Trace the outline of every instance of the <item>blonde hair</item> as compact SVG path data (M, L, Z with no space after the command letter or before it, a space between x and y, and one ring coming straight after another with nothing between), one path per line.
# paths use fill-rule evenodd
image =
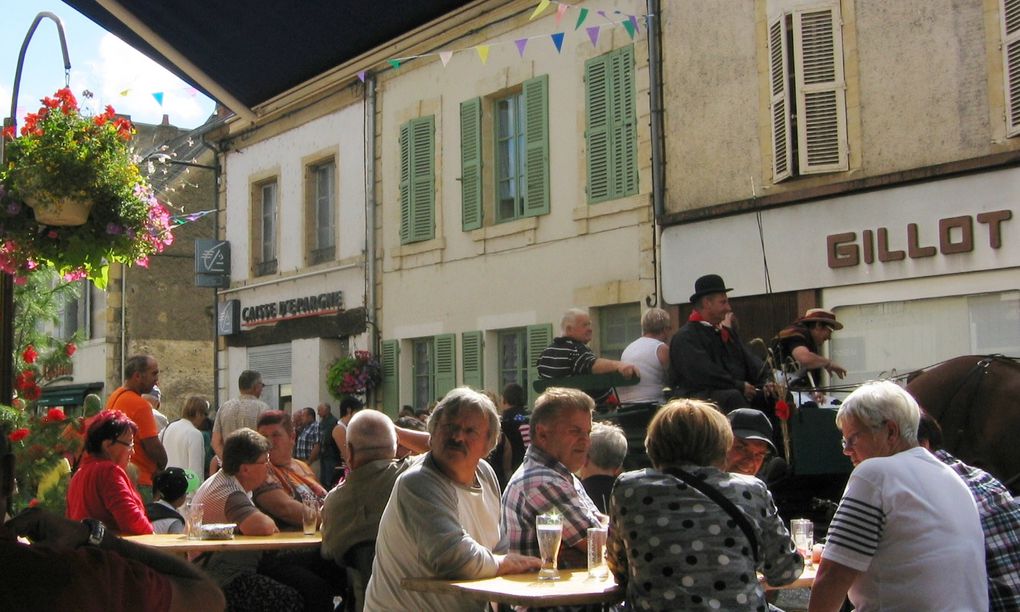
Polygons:
M728 420L712 403L690 399L676 399L661 408L649 425L645 444L647 453L652 463L657 469L687 463L702 466L721 466L733 441L733 434Z

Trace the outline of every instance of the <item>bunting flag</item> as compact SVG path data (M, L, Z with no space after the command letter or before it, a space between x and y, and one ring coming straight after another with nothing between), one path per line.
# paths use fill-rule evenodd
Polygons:
M480 60L483 65L487 63L490 47L489 45L480 45L476 47L477 54Z
M588 35L593 47L596 47L598 43L600 32L600 26L597 25L586 28Z
M151 94L160 106L162 106L163 105L163 101L164 93L162 92L155 92Z
M399 59L390 59L386 61L388 62L388 64L395 70L400 68L401 63Z
M170 220L177 226L183 225L187 223L196 221L208 215L216 212L215 208L210 210L199 211L191 213L179 215L173 215Z
M562 3L557 4L556 17L556 27L559 28L563 17L569 7L569 5Z
M628 15L628 21L633 27L635 31L639 31L639 24L636 16L632 15Z
M623 22L623 25L628 34L630 39L634 39L635 35L635 25L628 20Z
M580 9L578 18L575 25L575 31L580 28L585 21L589 13L589 9L585 8Z
M119 94L121 97L125 97L129 95L130 93L130 89L125 89L121 91L120 90Z
M446 67L451 59L453 55L453 51L443 51L438 53L443 66Z
M551 34L551 38L553 42L558 53L560 54L564 38L564 34L565 33L561 32Z
M515 40L515 44L519 52L519 56L523 58L527 44L529 39L527 38L524 38Z
M359 81L363 83L365 82L366 74L366 70L362 70L357 73L357 74Z
M550 0L540 0L540 2L530 17L529 21L533 20L541 14L550 4Z

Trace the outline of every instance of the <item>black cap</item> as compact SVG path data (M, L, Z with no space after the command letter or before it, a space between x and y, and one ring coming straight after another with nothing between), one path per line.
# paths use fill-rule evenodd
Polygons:
M767 443L773 453L777 453L777 449L771 439L773 432L772 426L767 416L759 410L746 408L732 410L727 416L731 425L734 436L745 440L749 439L761 441Z
M189 481L184 469L177 467L169 467L164 470L157 472L153 477L153 490L159 493L162 498L169 502L177 499L185 495L189 486Z
M694 303L702 296L714 293L723 293L733 290L727 287L721 276L714 274L709 274L698 278L695 283L695 291L690 298L690 302Z

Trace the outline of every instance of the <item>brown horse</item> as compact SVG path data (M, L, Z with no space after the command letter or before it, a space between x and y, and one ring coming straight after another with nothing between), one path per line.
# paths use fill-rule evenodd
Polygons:
M999 479L1015 493L1020 492L1020 444L1016 435L1020 432L1020 363L1017 359L999 355L983 356L970 355L957 357L917 373L908 380L907 389L940 424L943 430L945 449L966 463L984 469Z

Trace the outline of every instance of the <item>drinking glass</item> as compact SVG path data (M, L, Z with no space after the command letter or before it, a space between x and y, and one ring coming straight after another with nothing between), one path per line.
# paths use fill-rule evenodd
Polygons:
M314 535L316 531L319 515L319 509L317 500L311 499L304 499L302 505L302 526L304 535Z
M606 560L606 546L608 534L608 530L605 526L588 528L587 532L588 552L588 573L589 577L600 580L605 580L608 576L609 572Z
M536 527L542 566L538 578L542 580L558 580L560 576L557 567L557 561L562 535L562 516L557 514L543 514L536 517Z
M190 540L200 540L202 536L203 515L204 511L203 503L199 502L190 502L184 507L185 529L186 537Z
M797 549L804 559L806 565L810 566L812 560L813 538L813 523L807 519L793 519L791 522L791 530L793 539Z

